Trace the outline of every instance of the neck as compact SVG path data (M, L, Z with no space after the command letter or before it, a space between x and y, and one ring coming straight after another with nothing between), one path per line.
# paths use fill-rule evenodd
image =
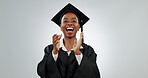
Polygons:
M76 37L70 38L64 37L64 44L67 50L69 51L73 48L74 42L76 39Z

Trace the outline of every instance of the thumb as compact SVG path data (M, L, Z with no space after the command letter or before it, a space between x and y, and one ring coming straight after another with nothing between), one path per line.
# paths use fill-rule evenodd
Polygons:
M80 35L81 40L84 36L84 33L82 31L80 34Z
M80 36L78 43L79 47L81 46L83 38L83 31L82 33L81 31Z
M60 40L62 36L62 34L61 34L59 35L58 36L59 41Z
M84 38L83 34L85 33L81 32L80 35L79 41L82 41L83 37Z

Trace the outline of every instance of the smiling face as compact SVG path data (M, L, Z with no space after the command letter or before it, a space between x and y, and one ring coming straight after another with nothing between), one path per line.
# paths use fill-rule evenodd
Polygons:
M61 19L61 23L60 28L61 26L61 30L64 34L64 37L73 38L77 37L76 36L76 34L80 27L79 23L78 18L74 13L70 12L66 13L65 13Z

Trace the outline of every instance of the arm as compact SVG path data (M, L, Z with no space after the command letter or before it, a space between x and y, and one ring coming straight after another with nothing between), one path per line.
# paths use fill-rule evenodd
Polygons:
M56 54L55 55L53 51L52 50L52 55L55 61L56 61L58 57L58 53Z
M60 35L54 34L52 38L52 42L54 47L53 46L52 55L55 61L57 60L59 48L60 48L60 40L62 36L63 35Z
M38 75L42 78L47 78L46 75L46 67L47 61L49 54L47 51L47 47L45 47L44 52L44 56L42 60L38 63L37 70Z
M53 45L51 45L47 46L44 50L44 54L45 52L44 57L40 63L39 63L37 67L37 71L38 75L42 78L60 78L60 75L57 68L56 63L52 55Z
M80 65L83 57L83 54L81 52L80 55L77 55L75 54L76 59L78 63L78 65Z
M94 51L92 47L88 46L85 45L84 48L84 50L81 50L83 54L83 57L80 65L77 70L74 78L100 78L100 73L96 63L96 59L97 55Z
M82 31L80 34L80 38L78 42L76 40L74 43L74 48L73 48L75 55L77 61L80 66L83 56L82 52L80 50L81 44L82 46L83 33Z

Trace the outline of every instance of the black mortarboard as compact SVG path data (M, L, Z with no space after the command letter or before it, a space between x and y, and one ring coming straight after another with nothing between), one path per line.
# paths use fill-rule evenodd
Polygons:
M78 16L80 27L81 27L81 31L83 31L83 25L90 19L79 10L71 4L69 2L65 7L58 12L51 20L57 24L59 27L61 23L61 18L65 13L70 12L74 12L72 13L76 14L77 18Z

